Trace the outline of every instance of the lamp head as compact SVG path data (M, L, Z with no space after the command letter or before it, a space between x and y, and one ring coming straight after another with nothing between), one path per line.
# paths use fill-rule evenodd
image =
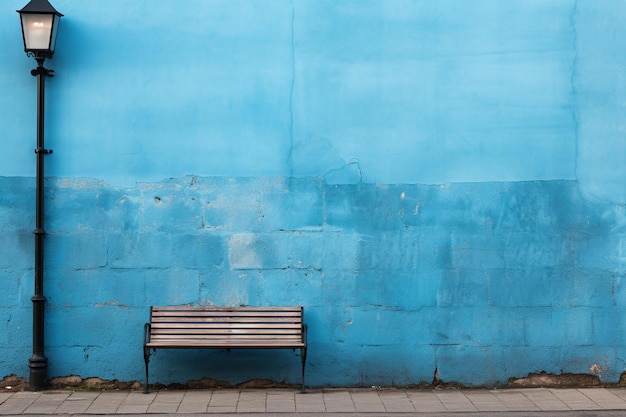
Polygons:
M17 11L20 15L24 45L24 49L28 56L33 56L37 59L42 59L51 58L54 53L60 19L63 15L56 10L47 0L31 0L25 7Z

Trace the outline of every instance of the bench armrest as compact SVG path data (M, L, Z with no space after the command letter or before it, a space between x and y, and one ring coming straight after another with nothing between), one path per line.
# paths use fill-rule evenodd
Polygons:
M303 341L305 348L307 345L307 334L308 328L307 324L302 323L302 343Z

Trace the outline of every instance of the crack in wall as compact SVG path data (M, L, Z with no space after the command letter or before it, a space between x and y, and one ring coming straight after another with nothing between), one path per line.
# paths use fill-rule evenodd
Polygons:
M574 0L570 17L570 22L573 38L572 42L573 48L573 57L571 66L570 79L571 97L572 115L574 127L574 176L578 182L579 169L578 165L579 159L579 142L580 138L579 127L579 119L577 101L576 76L578 61L578 39L577 22L578 0Z
M295 88L296 67L295 58L295 6L292 0L291 5L291 58L292 74L289 101L289 114L290 118L289 123L289 138L290 142L288 156L289 178L293 178L293 163L292 159L294 146L294 118L293 103Z

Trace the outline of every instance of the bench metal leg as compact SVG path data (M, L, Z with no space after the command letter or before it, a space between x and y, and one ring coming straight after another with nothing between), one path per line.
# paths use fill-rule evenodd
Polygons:
M308 327L307 324L302 323L302 337L303 347L301 348L302 368L302 383L301 392L305 394L305 370L307 350Z
M144 346L144 351L145 371L145 377L144 394L148 394L149 392L148 385L148 381L149 369L148 371L149 365L150 353L149 348L148 348Z
M304 393L305 393L305 374L306 354L306 348L302 348L301 350L302 366L302 381L301 392Z
M144 335L143 350L145 365L145 375L146 379L145 380L144 393L148 394L148 366L150 355L150 349L147 345L150 339L151 327L151 323L145 323L144 328ZM152 306L151 309L152 312Z

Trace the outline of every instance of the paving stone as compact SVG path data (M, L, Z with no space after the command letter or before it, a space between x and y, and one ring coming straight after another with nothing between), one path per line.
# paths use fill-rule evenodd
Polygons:
M116 412L124 400L129 394L125 392L103 392L94 399L91 405L86 412L88 414L111 414ZM143 394L149 397L154 397L156 394L151 393L149 394Z
M0 414L21 414L38 398L40 394L36 393L24 392L13 393L10 398L6 399L0 406Z
M267 393L266 400L266 408L267 412L295 412L295 397L293 391L273 390Z
M55 412L57 408L59 408L70 394L69 392L64 393L44 392L27 408L24 412L28 414L51 414Z
M123 405L127 404L138 405L148 405L156 401L160 393L155 393L155 395L145 394L137 392L129 392L123 400L121 404Z
M267 391L263 390L256 390L254 391L243 391L240 393L237 405L237 412L240 413L265 412L266 408L266 403Z
M619 410L626 409L626 401L608 390L603 388L599 388L595 389L579 389L579 391L603 409L612 410Z
M523 389L518 392L520 392L537 406L537 408L543 411L566 411L571 409L549 390L544 388L530 388L528 389Z
M376 391L357 390L350 393L355 408L357 412L385 412L385 407L381 399Z
M204 413L207 411L208 405L211 399L212 391L207 391L204 390L200 391L186 391L184 396L179 406L178 412L187 414Z
M177 412L179 407L180 403L167 402L155 403L149 404L147 408L147 413L165 413L172 414Z
M416 412L415 408L413 404L409 399L405 392L391 392L381 391L378 396L383 404L386 411L389 412Z
M289 400L293 401L295 397L295 392L293 391L279 390L275 391L273 390L267 392L266 397L267 401L276 400Z
M496 395L491 392L487 391L470 391L465 393L465 394L468 399L478 410L483 412L494 411L506 411L508 410L505 404L500 401Z
M602 409L599 405L594 402L585 395L579 391L575 389L551 389L550 391L558 398L562 401L567 404L569 408L575 411L596 410Z
M179 403L183 399L185 395L185 391L162 391L158 392L153 402L172 402ZM143 394L139 394L140 396L144 396Z
M310 393L311 392L303 394L298 392L295 397L296 403L296 412L320 413L326 411L322 392Z
M295 412L296 408L295 406L295 402L291 401L283 400L278 400L276 401L268 401L266 407L266 412L281 412L279 413L288 412Z
M609 388L608 391L620 398L626 400L626 389L622 388Z
M213 392L208 405L207 412L212 413L232 413L236 412L240 394L239 390L215 390Z
M451 391L441 391L436 393L442 403L447 411L455 412L458 411L478 411L476 408L463 393L459 392Z
M539 411L539 408L528 398L524 395L523 391L517 390L504 390L500 391L494 391L494 395L506 406L507 410L514 411Z
M229 408L236 409L237 403L240 395L239 391L233 390L229 390L225 391L214 391L212 395L209 403L209 407L224 407Z
M149 405L148 409L148 413L176 413L185 395L185 391L160 391L154 399Z
M262 413L266 411L267 407L265 401L246 401L238 403L236 410L237 413Z
M119 406L116 412L118 414L142 414L146 413L149 407L149 405L145 404L125 404Z
M356 410L351 396L349 392L345 391L334 390L332 391L328 391L323 394L324 398L324 402L327 412L355 412Z
M432 392L409 392L408 395L409 400L411 401L417 411L421 413L428 413L445 412L446 409L440 399Z
M81 414L85 413L91 405L91 401L76 401L72 402L65 402L56 409L55 414Z
M13 395L13 393L7 392L0 392L0 404L2 404L3 403Z
M235 413L236 411L236 406L209 406L207 410L207 413L221 414L230 413Z

